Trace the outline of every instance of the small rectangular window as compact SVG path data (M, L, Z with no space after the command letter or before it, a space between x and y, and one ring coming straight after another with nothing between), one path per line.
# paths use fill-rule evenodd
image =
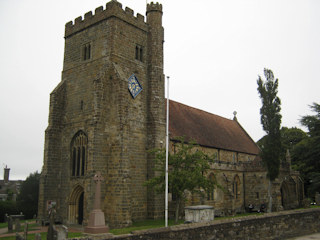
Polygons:
M135 52L135 59L140 61L143 62L143 47L138 45L136 45Z
M86 43L88 44L84 44L82 47L81 52L82 57L81 57L83 61L85 61L91 59L91 45L90 43Z

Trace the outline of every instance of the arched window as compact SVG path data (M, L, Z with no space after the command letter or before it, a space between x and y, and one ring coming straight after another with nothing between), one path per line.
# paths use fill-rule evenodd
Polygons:
M213 188L209 190L208 189L207 196L207 200L209 201L214 200L214 190ZM215 177L213 173L212 172L209 176L209 180L214 183L216 182L216 181Z
M214 199L214 188L210 189L209 189L207 193L207 200L209 201L213 201ZM209 176L209 181L214 184L216 183L216 178L212 172Z
M84 132L80 131L73 137L71 144L71 175L75 177L84 176L85 174L86 169L87 149L87 137Z
M238 175L237 174L234 178L233 185L233 191L234 197L235 199L239 199L240 195L240 179Z

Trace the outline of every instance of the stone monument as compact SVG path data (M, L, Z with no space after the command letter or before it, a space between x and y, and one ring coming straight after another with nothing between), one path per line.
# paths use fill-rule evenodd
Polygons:
M7 220L8 224L8 231L11 232L13 231L13 220L12 216L8 216Z
M199 205L195 206L191 206L185 207L185 221L188 223L208 222L214 220L214 210L213 206L203 205Z
M93 178L96 183L95 195L94 204L94 208L90 213L88 226L85 228L84 232L93 234L108 233L109 229L105 224L105 218L104 213L101 209L100 207L101 195L101 181L104 180L100 172L98 171Z

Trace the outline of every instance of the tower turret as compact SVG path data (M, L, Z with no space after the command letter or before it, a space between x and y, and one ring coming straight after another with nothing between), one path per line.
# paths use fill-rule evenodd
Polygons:
M152 3L148 4L147 5L147 13L146 11L147 19L147 23L150 27L149 38L148 40L150 52L149 56L150 60L149 64L158 69L163 73L163 50L164 34L164 30L162 26L162 4L150 2Z
M148 121L148 149L161 148L160 144L165 141L165 110L164 87L163 57L164 30L162 26L162 6L161 4L153 2L147 5L147 23L149 28L148 35L148 81L148 97L147 101ZM164 210L162 197L156 196L152 190L148 188L148 217L153 218L157 218L163 215ZM148 177L151 178L156 174L154 171L154 155L149 153L148 156Z

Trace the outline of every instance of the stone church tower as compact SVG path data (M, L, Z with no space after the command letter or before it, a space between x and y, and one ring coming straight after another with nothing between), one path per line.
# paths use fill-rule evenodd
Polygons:
M152 155L146 150L161 146L161 141L165 143L165 127L163 53L164 31L162 25L162 4L152 3L147 5L146 20L141 14L134 15L133 10L127 8L123 9L121 3L114 0L107 3L105 10L102 6L96 9L94 14L90 12L65 25L65 47L62 80L50 95L49 125L45 133L44 163L41 175L38 218L46 219L49 208L56 207L56 219L64 223L86 224L94 203L94 186L93 176L97 171L101 171L105 179L102 185L101 203L107 223L110 227L130 225L132 220L155 218L163 214L163 202L161 196L156 196L142 184L153 175Z

